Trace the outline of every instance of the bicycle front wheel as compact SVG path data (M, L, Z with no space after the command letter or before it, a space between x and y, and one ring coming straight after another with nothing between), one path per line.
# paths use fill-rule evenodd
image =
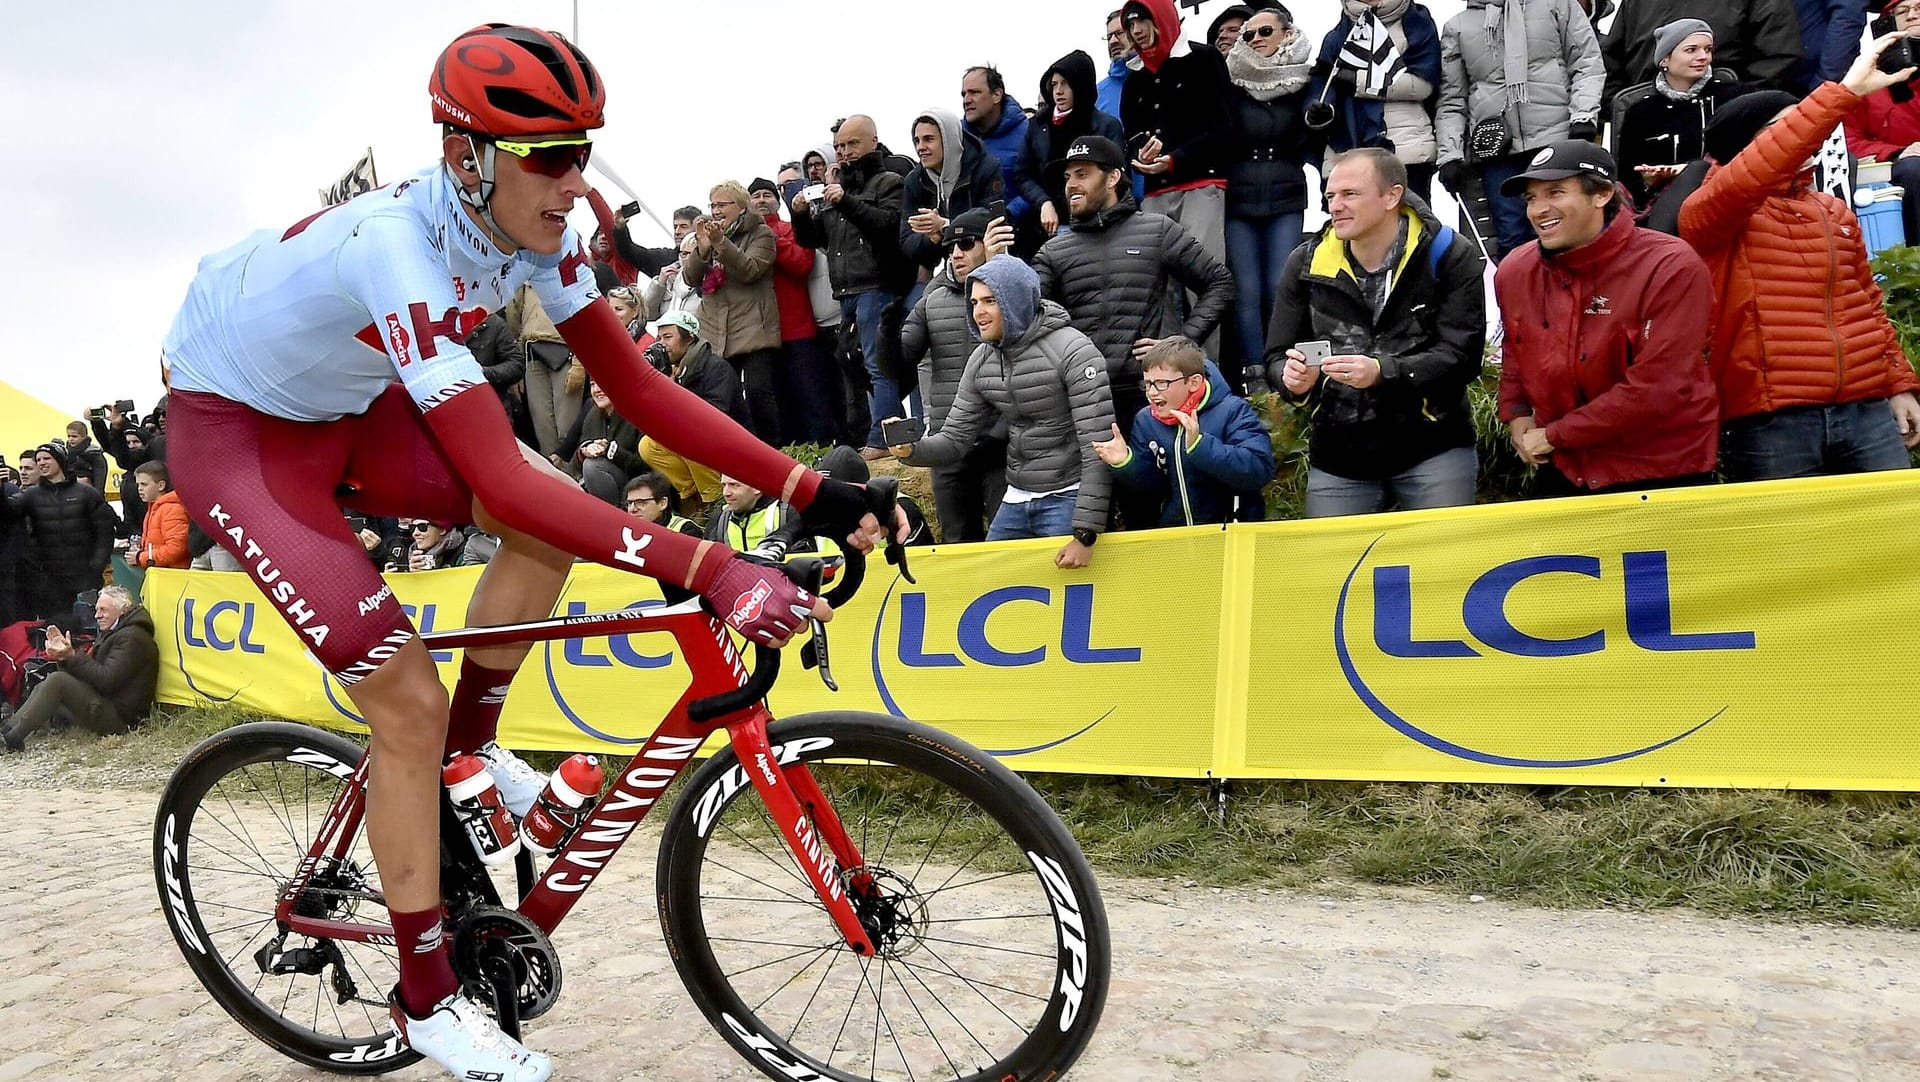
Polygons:
M307 1065L340 1073L375 1074L406 1066L420 1059L392 1033L384 999L397 978L397 959L391 945L290 935L274 917L278 898L302 868L330 808L361 759L362 749L339 735L301 725L272 722L241 725L211 736L189 752L169 781L155 817L153 860L161 905L181 953L212 998L250 1032L280 1052ZM318 919L383 923L388 919L374 863L362 836L354 838L342 856L319 860L294 908Z
M932 728L882 715L834 712L799 717L770 726L769 735L782 766L806 765L863 857L862 867L841 869L841 878L879 952L869 959L853 954L832 924L730 748L695 772L665 827L658 869L661 921L670 952L690 993L720 1034L761 1071L774 1078L822 1077L843 1082L998 1082L1058 1077L1083 1053L1101 1014L1109 982L1110 946L1105 910L1089 867L1072 836L1030 785L988 755Z

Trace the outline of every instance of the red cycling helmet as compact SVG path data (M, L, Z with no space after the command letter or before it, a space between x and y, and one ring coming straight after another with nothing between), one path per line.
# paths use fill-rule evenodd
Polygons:
M429 84L434 121L487 136L545 135L593 129L604 125L604 88L596 70L584 54L561 35L535 28L506 24L484 24L459 35L438 57Z

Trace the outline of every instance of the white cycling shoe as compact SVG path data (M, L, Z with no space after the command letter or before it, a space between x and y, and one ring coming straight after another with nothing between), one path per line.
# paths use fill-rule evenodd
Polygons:
M546 1082L552 1075L552 1061L545 1054L530 1050L507 1035L472 999L458 993L441 1000L425 1019L413 1019L400 1004L396 994L389 1009L395 1030L409 1047L452 1073L456 1078L494 1082Z
M497 742L490 741L476 750L475 754L482 759L500 792L505 805L516 818L524 818L548 783L548 777L537 772L511 751L500 746Z

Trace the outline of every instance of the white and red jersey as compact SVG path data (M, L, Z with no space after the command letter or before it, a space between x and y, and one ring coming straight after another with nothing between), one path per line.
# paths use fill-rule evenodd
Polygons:
M280 419L318 422L363 413L397 376L423 413L485 377L464 342L467 334L529 281L548 316L561 324L599 296L584 246L570 227L557 255L503 254L465 212L454 184L440 165L402 182L357 196L281 230L264 230L203 260L162 346L174 388L215 394Z

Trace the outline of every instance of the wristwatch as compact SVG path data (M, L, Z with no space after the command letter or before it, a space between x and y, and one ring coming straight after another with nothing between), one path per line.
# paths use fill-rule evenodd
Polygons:
M1083 529L1074 529L1071 533L1072 538L1086 547L1092 547L1096 542L1099 535L1094 531L1082 528Z

